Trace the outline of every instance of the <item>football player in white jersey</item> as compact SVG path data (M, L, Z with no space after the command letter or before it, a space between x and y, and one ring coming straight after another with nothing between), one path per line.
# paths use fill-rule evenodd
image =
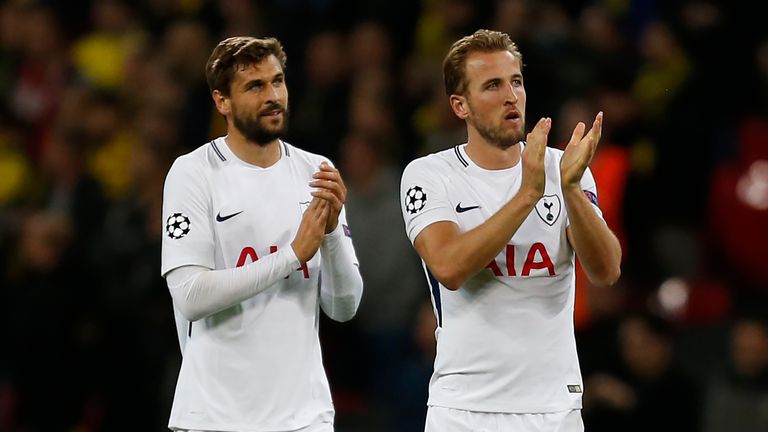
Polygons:
M481 30L454 43L444 61L444 81L453 112L467 123L468 143L412 161L402 174L401 203L407 234L421 257L430 284L437 321L437 354L431 380L426 432L493 431L583 431L580 408L583 386L577 357L573 324L574 288L574 253L578 255L592 283L613 284L620 275L621 250L618 241L604 222L598 206L595 183L588 166L600 137L603 117L598 113L588 133L583 122L576 126L565 152L546 147L552 119L542 118L525 137L526 94L523 81L521 54L508 35L500 32Z
M334 411L329 387L321 359L318 329L320 308L335 321L351 320L361 299L362 282L344 211L346 189L338 171L325 158L297 148L279 139L286 128L288 99L285 77L285 54L280 43L272 38L230 37L217 45L206 64L206 75L217 110L226 118L228 133L177 159L166 177L162 215L166 223L162 247L162 269L172 297L183 358L169 422L169 429L204 431L286 431L333 432Z

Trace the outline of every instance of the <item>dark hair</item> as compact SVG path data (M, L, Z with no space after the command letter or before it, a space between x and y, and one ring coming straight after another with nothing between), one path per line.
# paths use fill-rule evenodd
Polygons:
M232 79L237 68L259 63L270 55L274 55L278 59L283 70L285 70L287 57L281 44L276 38L259 38L239 36L225 39L218 44L211 54L205 68L207 82L211 92L217 90L228 96Z
M469 55L474 52L487 52L508 51L517 58L522 66L522 56L517 46L506 33L482 29L471 35L464 37L453 44L450 49L443 62L443 72L446 94L449 96L453 94L463 94L466 90L466 60Z

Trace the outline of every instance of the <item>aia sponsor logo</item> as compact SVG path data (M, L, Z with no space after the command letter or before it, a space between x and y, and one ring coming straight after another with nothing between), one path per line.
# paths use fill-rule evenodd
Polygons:
M247 246L242 249L237 262L236 267L241 267L251 262L256 262L259 258L254 248L249 246ZM309 273L308 268L306 263L302 263L300 267L295 271L301 271L303 275L304 279L309 279ZM277 252L278 248L275 244L270 247L270 254ZM285 277L287 280L288 276Z
M518 270L515 265L516 246L508 243L505 248L499 256L503 257L502 265L500 266L496 258L485 267L492 271L495 276L507 276L511 277L518 276L529 277L532 270L546 269L550 277L556 275L553 263L545 246L541 242L536 242L531 245L526 254L526 258L524 263L518 274ZM505 267L506 272L502 272L502 267Z

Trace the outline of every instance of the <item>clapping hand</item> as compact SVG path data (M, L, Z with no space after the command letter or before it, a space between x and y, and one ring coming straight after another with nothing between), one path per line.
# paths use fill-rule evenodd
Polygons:
M579 185L582 177L586 169L590 163L600 140L603 120L603 114L601 110L597 115L590 130L585 134L586 127L584 123L580 122L576 125L571 138L565 150L560 162L561 183L564 189L569 186Z

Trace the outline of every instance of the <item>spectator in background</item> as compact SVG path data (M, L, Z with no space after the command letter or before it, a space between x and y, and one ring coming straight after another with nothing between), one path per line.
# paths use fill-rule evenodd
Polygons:
M714 376L708 387L705 401L703 405L703 432L762 432L768 430L768 325L764 319L746 317L737 318L731 328L728 351L729 359L725 373Z
M348 101L349 95L347 65L342 35L336 30L327 30L313 34L307 43L305 58L305 70L306 82L297 84L304 86L301 99L297 103L297 108L293 114L294 125L289 133L292 141L309 143L308 150L315 153L324 154L332 160L337 160L337 149L347 125Z
M165 281L160 275L160 264L157 258L161 254L162 199L163 181L173 160L180 152L173 114L165 113L146 110L135 125L139 139L133 148L128 166L132 188L127 197L113 202L104 218L100 239L98 267L101 271L100 283L105 325L110 336L105 349L112 356L111 367L123 371L120 375L110 380L109 390L105 397L108 407L105 417L105 431L128 427L161 429L166 425L172 394L169 390L170 384L176 377L179 364L178 351L169 349L177 346L175 330L166 324L173 321L173 313L169 307ZM134 413L134 400L146 400L151 402L139 413ZM137 322L132 318L136 310L141 310L143 319ZM120 355L125 352L134 352L131 356Z
M15 79L8 80L11 86L8 103L11 109L4 113L16 119L26 126L27 144L24 149L32 160L39 161L44 151L45 142L53 132L54 123L71 69L67 59L63 37L56 18L48 7L33 4L23 8L19 19L26 24L20 29L21 35L19 55Z
M614 232L622 246L622 255L626 255L622 209L624 202L624 195L629 168L629 156L624 148L615 145L611 140L610 128L603 133L601 145L597 148L590 165L597 187L600 192L600 207L604 219ZM590 326L593 302L600 303L606 298L615 296L615 288L591 284L580 263L576 264L576 292L574 321L577 331ZM567 125L588 122L592 113L596 111L595 104L590 100L582 98L573 98L566 101L561 107L558 117L562 123ZM564 127L556 127L554 133L554 146L563 150L568 142L571 131Z
M686 373L675 367L673 363L674 337L671 326L662 319L650 314L644 313L630 316L622 320L618 328L618 340L621 362L618 370L598 372L586 378L584 408L586 429L592 431L630 431L691 432L699 431L700 399L699 388Z
M398 382L405 366L412 337L411 323L418 306L428 295L417 257L401 234L400 210L398 194L398 182L399 172L389 157L389 146L379 135L363 132L352 132L343 140L341 148L341 166L346 178L348 190L347 214L351 225L355 227L353 239L358 256L363 264L361 272L366 289L356 319L369 362L363 369L365 384L372 400L371 411L377 414L380 430L400 430L395 427L401 395L394 383Z
M398 375L398 380L392 383L392 387L398 394L397 404L398 412L391 421L394 426L389 430L395 430L399 432L423 432L426 419L426 406L428 398L428 388L427 384L432 374L436 351L435 331L437 324L435 312L431 301L426 300L421 303L412 319L410 341L406 346L406 360Z
M22 227L9 273L3 280L0 301L4 309L0 322L3 355L0 361L0 381L8 380L13 404L10 430L71 430L82 424L86 401L100 393L99 372L107 367L90 354L99 352L94 346L99 338L91 330L99 332L102 327L96 318L99 298L92 284L93 276L81 266L76 254L71 253L73 234L71 220L64 214L43 210L30 213Z
M93 263L95 258L95 244L101 232L108 204L101 185L87 170L86 161L85 137L78 130L62 130L51 136L46 145L41 167L47 178L46 185L45 207L51 210L66 215L71 222L74 233L72 251L87 263Z
M179 141L191 151L195 143L204 142L216 135L211 132L212 118L221 118L216 111L210 107L209 100L210 96L204 75L200 71L204 69L208 53L212 44L208 30L202 23L192 20L178 20L169 26L163 36L163 45L162 54L159 59L167 73L179 88L182 100L173 100L173 105L164 107L164 109L178 112L178 120L171 124L178 126Z
M109 198L114 200L123 198L129 193L131 186L128 160L137 141L136 132L132 127L132 113L121 94L113 91L89 91L85 97L85 102L82 106L83 111L78 114L83 116L83 120L75 120L69 117L74 124L82 125L81 134L83 142L86 147L87 168L91 175L102 185L105 195Z
M147 35L137 17L133 6L127 0L102 0L91 3L90 12L94 29L76 40L72 47L72 62L79 78L95 88L113 90L120 87L124 78L124 70L128 58L145 43Z

